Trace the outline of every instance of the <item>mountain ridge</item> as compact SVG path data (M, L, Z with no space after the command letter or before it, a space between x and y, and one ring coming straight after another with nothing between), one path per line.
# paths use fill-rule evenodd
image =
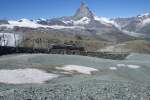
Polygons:
M48 29L49 29L50 32L53 29L57 31L63 31L63 33L68 33L79 34L84 33L84 35L89 35L89 34L94 36L96 35L100 37L102 39L109 41L113 41L128 40L128 38L130 38L145 37L143 35L147 34L150 30L149 26L148 28L150 21L150 13L149 13L138 15L134 17L125 18L121 18L111 19L103 17L99 17L93 14L92 12L85 3L81 3L80 7L79 7L76 12L73 16L59 17L61 18L43 19L33 20L25 19L21 19L17 21L11 20L1 20L0 23L0 29L4 30L11 29L13 30L16 27L22 27L34 29L38 29L37 30L41 28ZM139 26L142 25L144 26ZM146 29L146 33L145 31Z

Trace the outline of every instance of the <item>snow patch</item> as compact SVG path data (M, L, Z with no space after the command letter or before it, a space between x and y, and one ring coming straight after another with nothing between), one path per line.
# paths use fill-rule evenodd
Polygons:
M95 16L94 18L95 20L100 22L104 24L109 26L113 25L118 28L121 29L121 28L115 21L111 20L110 19L105 17L101 17Z
M72 71L70 72L76 71L83 74L92 74L90 73L94 71L98 71L99 70L89 67L81 66L75 65L66 65L63 67L57 67L57 69L68 71Z
M44 71L37 69L32 69L26 68L28 69L22 69L8 70L4 69L0 70L0 81L1 83L14 84L18 84L33 83L43 83L48 80L58 77L59 76L55 74L47 73Z
M117 67L110 67L109 69L113 70L117 70Z
M128 65L127 64L128 68L135 69L140 68L142 66L134 65Z
M117 64L117 67L127 67L132 69L136 69L142 67L138 65L133 65L121 64Z
M126 67L126 65L124 64L117 64L118 67Z
M140 17L145 17L146 15L146 17L150 15L150 13L144 13L146 14L141 14L137 16Z
M62 20L63 23L68 24L72 24L73 22L73 20Z
M91 20L89 18L85 17L82 18L78 20L67 20L63 21L65 20L61 21L66 24L71 24L76 25L73 27L76 27L78 25L82 25L89 24Z
M123 34L126 34L130 36L136 37L140 37L145 36L141 33L133 32L125 30L121 30L125 33Z
M99 17L95 16L95 18L94 16L95 20L107 23L112 23L112 21L108 18L103 17Z
M48 19L41 18L39 19L37 19L36 22L42 21L46 21Z
M74 25L82 25L89 24L89 23L91 20L89 18L85 17L81 18L80 20L74 21L73 20Z
M27 19L22 19L18 21L10 20L12 21L8 21L11 26L13 27L13 26L26 27L37 28L42 26L39 24L37 24L37 23Z
M150 23L150 18L143 20L142 25L145 25Z
M49 26L49 28L58 29L72 29L79 28L83 29L85 27L75 26L65 26L55 25L51 25L53 26Z

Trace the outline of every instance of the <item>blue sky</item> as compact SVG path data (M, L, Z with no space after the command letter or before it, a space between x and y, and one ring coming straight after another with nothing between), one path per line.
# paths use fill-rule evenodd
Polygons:
M64 16L70 16L74 14L76 10L79 6L82 0L0 0L0 19L14 19L27 18L31 19L46 18L50 18ZM99 16L110 17L110 18L117 17L125 17L139 15L137 14L143 13L150 12L150 0L84 0L95 15Z

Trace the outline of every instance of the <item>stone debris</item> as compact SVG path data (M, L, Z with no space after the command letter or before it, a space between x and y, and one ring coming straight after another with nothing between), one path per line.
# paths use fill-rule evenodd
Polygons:
M4 91L5 92L0 92L0 100L150 100L150 84L145 82L146 83L132 82L124 82L108 81L90 80L86 81L83 81L77 84L68 84L46 85L42 87L36 87L32 86L27 88L16 89Z

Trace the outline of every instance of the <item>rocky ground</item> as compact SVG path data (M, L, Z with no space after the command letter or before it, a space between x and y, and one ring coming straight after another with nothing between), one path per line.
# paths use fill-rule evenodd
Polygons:
M147 81L147 83L126 82L108 81L92 80L88 80L90 81L84 81L80 82L77 84L60 84L62 83L55 85L47 85L42 87L40 86L37 87L33 86L29 86L26 88L9 90L1 93L0 96L0 100L149 100L150 98L150 85Z
M150 56L142 54L132 54L127 57L126 60L112 60L96 58L92 57L72 56L58 55L36 54L31 55L29 54L22 54L18 55L12 55L2 56L0 59L0 64L1 78L2 76L3 70L9 70L8 76L11 74L14 78L18 78L17 82L21 79L17 77L27 78L31 78L29 76L25 77L26 74L20 74L25 69L32 68L41 70L47 73L46 75L51 73L59 76L56 78L50 79L44 82L40 83L25 83L11 83L11 81L5 82L1 79L0 90L0 100L149 100L150 98L150 76L149 78L150 72L150 61L149 63ZM11 71L21 70L19 69L23 69L16 75L14 77ZM90 72L89 69L95 70L94 72ZM86 72L82 71L86 68ZM73 67L67 67L71 65Z

